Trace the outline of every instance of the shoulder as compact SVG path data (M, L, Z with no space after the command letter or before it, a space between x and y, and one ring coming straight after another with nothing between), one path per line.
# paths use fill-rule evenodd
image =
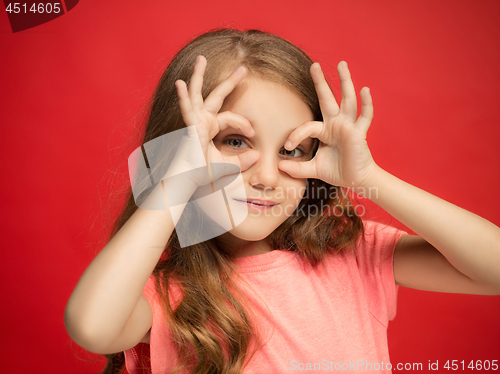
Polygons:
M382 223L376 221L370 220L363 220L364 233L359 239L357 245L358 246L385 247L386 246L395 245L398 240L404 235L409 234L405 231L397 228L388 224Z
M378 222L371 220L363 220L364 232L359 238L355 246L356 257L362 261L371 263L374 265L379 265L388 259L392 259L397 243L402 236L407 235L406 231L397 228L388 224Z
M401 236L408 233L403 230L389 224L379 222L372 220L362 220L364 228L365 237L370 236L379 240L393 236Z
M166 280L160 276L158 282L154 274L152 274L147 281L143 290L142 294L148 301L154 313L162 313L162 296L166 297L165 290ZM172 308L174 311L182 299L183 295L182 289L178 282L171 278L168 278L168 297Z

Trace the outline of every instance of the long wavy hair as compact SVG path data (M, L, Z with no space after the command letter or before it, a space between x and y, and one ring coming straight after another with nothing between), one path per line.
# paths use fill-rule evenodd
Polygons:
M240 373L259 347L258 335L250 317L252 312L235 283L231 255L218 246L215 238L183 249L174 230L153 273L158 293L167 317L179 364L176 369L196 374L207 373L221 374ZM178 103L178 98L174 82L180 78L189 85L196 57L201 54L206 57L208 63L204 75L202 93L203 99L238 66L244 65L249 73L292 89L310 108L316 121L323 120L315 87L309 69L313 62L301 49L284 39L273 34L254 29L243 31L226 28L217 28L196 37L187 44L175 55L163 74L147 108L147 119L142 139L142 144L165 134L185 127ZM306 192L295 213L289 216L270 236L273 250L293 251L313 266L319 262L328 254L351 247L363 233L363 224L344 188L330 185L320 180L308 179ZM137 209L131 189L125 204L110 233L111 239ZM121 373L124 368L124 353L107 354L108 363L102 374ZM175 309L171 306L173 296L168 287L175 283L182 291L182 299ZM329 214L309 214L324 211L326 206Z

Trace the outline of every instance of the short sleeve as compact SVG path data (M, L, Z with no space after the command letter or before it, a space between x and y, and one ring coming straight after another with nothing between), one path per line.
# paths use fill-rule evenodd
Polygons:
M126 369L129 374L142 374L151 373L151 354L149 345L142 343L140 343L130 349L124 351ZM156 290L156 282L152 274L148 279L142 293L149 303L153 314L153 325L155 322L155 315L157 315L157 308L159 304L159 299ZM152 325L151 332L154 330Z
M142 293L146 298L148 300L150 305L152 309L159 305L159 299L158 294L156 290L156 281L153 275L151 275L147 281L143 290Z
M166 314L163 308L161 300L156 288L157 282L152 274L146 283L142 293L149 303L152 311L152 323L150 335L150 340L149 351L143 350L141 352L149 352L148 357L141 357L139 350L142 343L124 352L127 371L131 374L158 373L164 373L171 372L177 363L176 353L168 325ZM174 311L179 304L183 295L178 284L171 281L169 283L169 289L170 305Z
M396 284L394 274L394 252L397 242L406 232L391 226L373 221L364 220L364 236L359 239L356 248L356 259L366 295L370 312L380 323L387 327L389 321L394 319L396 312L398 286Z

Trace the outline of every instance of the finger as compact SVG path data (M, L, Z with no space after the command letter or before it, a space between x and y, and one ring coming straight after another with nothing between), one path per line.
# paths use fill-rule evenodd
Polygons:
M313 63L310 68L311 75L312 75L318 97L321 110L324 119L331 117L337 116L339 112L339 107L335 98L326 80L322 71L319 63Z
M223 160L224 164L232 164L238 166L241 172L246 170L256 162L257 162L260 157L260 153L254 150L250 150L236 156L223 156ZM233 169L230 168L228 169L217 169L218 173L218 178L224 175L221 171L228 170L228 175Z
M292 150L296 148L301 141L309 137L316 138L320 139L321 141L325 141L323 132L324 126L324 122L314 121L309 121L304 123L294 130L292 132L288 137L284 147L288 150Z
M203 78L207 62L206 58L202 55L198 55L195 64L192 76L189 85L189 96L191 100L192 105L195 110L199 110L203 109L203 99L202 94Z
M216 117L219 125L219 130L218 128L216 134L209 134L214 136L220 131L224 130L228 127L236 128L241 130L245 136L252 137L255 135L254 128L253 130L252 126L249 120L244 117L233 112L229 111L223 111L225 112L218 113Z
M233 72L230 76L223 81L209 94L204 103L204 108L208 111L215 115L219 111L222 106L224 100L229 93L231 93L238 83L243 80L246 75L247 70L244 66L240 66L237 70Z
M210 163L210 174L208 177L214 181L226 176L233 175L241 172L241 163L240 159L236 156L230 157L222 157L224 161L215 163Z
M192 126L196 123L194 114L188 92L187 87L185 82L181 80L176 80L175 83L179 100L179 104L182 116L186 126Z
M252 150L244 152L237 156L232 156L228 159L235 158L239 159L240 166L241 172L245 171L246 170L255 163L257 162L260 157L260 153L259 152L254 150Z
M341 87L342 99L340 108L340 112L353 122L356 122L357 112L357 100L353 82L346 62L342 60L338 65L338 71Z
M368 87L364 87L360 93L362 105L361 109L361 113L356 123L357 127L366 134L371 124L373 117L373 107L372 98L370 93L370 89Z
M278 162L278 168L288 174L293 178L301 179L310 178L317 178L316 167L316 163L314 158L314 160L298 162L300 161L284 160Z

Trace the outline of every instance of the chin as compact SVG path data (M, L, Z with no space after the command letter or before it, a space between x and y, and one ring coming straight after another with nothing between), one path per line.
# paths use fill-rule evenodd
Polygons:
M262 240L269 236L283 221L275 222L252 222L252 219L247 218L246 220L239 225L233 229L229 231L232 235L240 239L248 241L257 241Z

